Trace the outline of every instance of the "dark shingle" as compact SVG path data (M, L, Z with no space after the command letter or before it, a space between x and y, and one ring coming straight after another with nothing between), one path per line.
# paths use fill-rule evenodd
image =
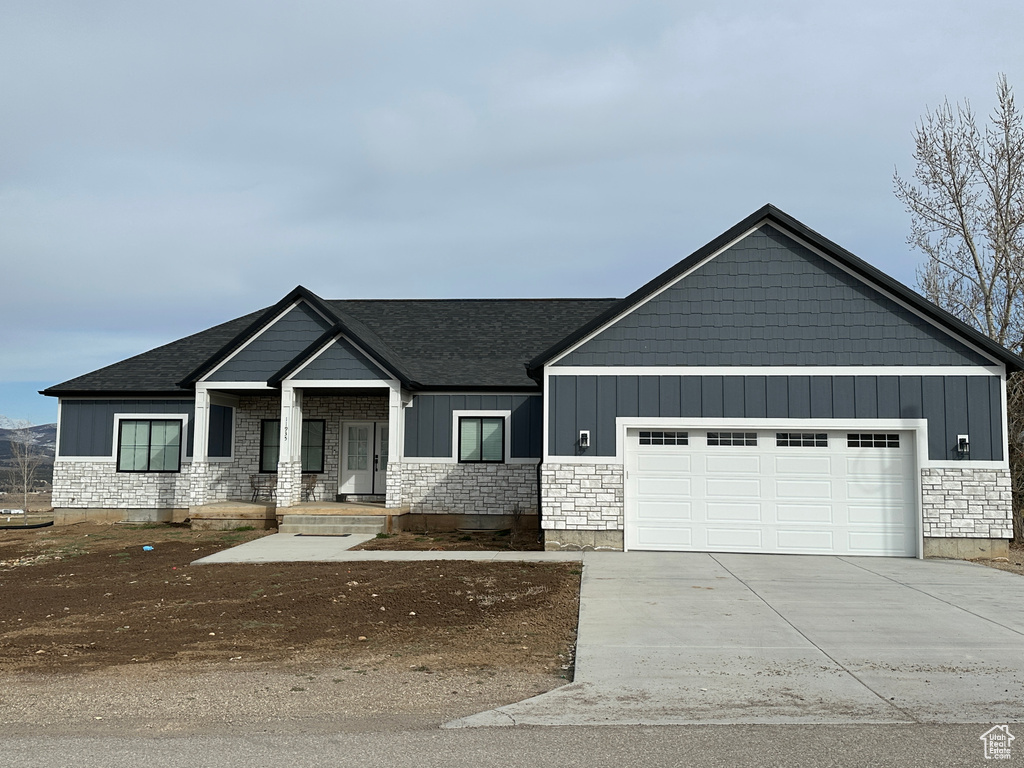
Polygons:
M526 375L525 363L616 302L612 299L500 299L496 300L342 300L325 302L329 307L352 318L368 328L403 367L411 379L426 388L531 387L536 383ZM242 332L266 310L261 310L54 386L43 392L50 395L101 393L182 393L178 383Z

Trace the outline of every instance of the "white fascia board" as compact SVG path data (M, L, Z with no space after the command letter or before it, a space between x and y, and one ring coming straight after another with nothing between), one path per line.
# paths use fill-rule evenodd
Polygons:
M215 382L204 382L206 389L211 390L215 388L221 390L258 390L271 392L278 390L267 385L265 381L228 381L224 382L219 381Z
M393 374L382 366L362 347L346 335L342 333L341 338L350 344L368 361L373 365L391 381ZM294 372L284 380L289 381L297 380L300 373L317 359L328 351L333 344L337 341L337 338L332 338L326 343L308 360Z
M821 376L1005 376L1005 366L991 367L978 365L974 366L567 366L554 368L549 372L553 376L622 376L626 375L641 376Z
M624 310L593 331L548 362L544 364L545 369L550 366L555 366L557 362L609 328L631 313L640 306L649 302L671 288L697 270L760 228L763 224L759 224L747 230L668 283Z
M287 379L287 384L296 388L336 388L340 389L353 388L373 388L392 389L399 383L395 381L371 380L303 380Z

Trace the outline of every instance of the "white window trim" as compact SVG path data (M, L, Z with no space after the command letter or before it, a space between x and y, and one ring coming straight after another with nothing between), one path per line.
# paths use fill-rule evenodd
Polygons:
M112 455L109 460L116 464L118 458L117 454L119 442L120 421L125 420L178 420L182 422L179 473L186 464L191 464L193 457L186 456L188 440L189 414L155 413L115 413L112 440ZM162 471L153 474L175 474L177 473ZM148 474L145 472L127 472L124 474Z
M452 459L455 463L466 464L512 464L511 457L511 410L453 410L452 415ZM459 460L459 443L460 433L459 428L460 418L494 418L499 417L503 418L503 460L499 462L463 462Z

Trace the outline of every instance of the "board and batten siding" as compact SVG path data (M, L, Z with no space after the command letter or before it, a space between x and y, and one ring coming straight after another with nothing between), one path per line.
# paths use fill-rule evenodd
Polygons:
M418 395L414 396L412 406L405 409L405 421L404 456L411 458L449 458L453 456L452 420L454 411L510 411L511 458L540 458L542 453L543 413L543 398L539 395Z
M110 457L114 455L113 433L115 414L152 414L156 419L162 414L189 414L189 419L184 456L192 456L194 412L194 400L140 400L136 399L116 400L84 400L62 399L60 405L60 428L58 457Z
M886 366L890 365L937 366L991 365L982 355L778 230L765 225L704 264L672 286L642 304L556 362L551 367L568 366Z
M1003 461L1003 445L1000 378L991 376L687 376L586 375L549 377L549 453L556 456L614 456L616 452L615 417L685 418L874 419L927 419L929 460L951 460L960 458L956 451L957 434L970 434L970 461ZM577 444L579 430L590 430L591 448L582 451Z
M322 335L331 325L318 314L303 303L288 312L213 373L204 378L209 381L265 381L274 375Z

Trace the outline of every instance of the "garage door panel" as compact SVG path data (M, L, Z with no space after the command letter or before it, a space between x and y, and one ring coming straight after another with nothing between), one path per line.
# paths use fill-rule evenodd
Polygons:
M693 548L693 534L691 528L681 527L662 527L646 526L637 529L636 548L640 549L644 548L689 549Z
M638 506L638 521L642 523L650 521L679 521L683 522L692 520L692 503L685 501L668 500L664 501L644 500Z
M706 534L705 541L707 548L726 551L762 551L763 532L759 529L749 528L718 527L708 526L705 530Z
M776 520L781 523L831 524L834 522L833 507L829 505L813 505L785 504L776 504Z
M892 504L852 505L847 506L847 515L848 521L851 525L890 526L900 528L905 526L905 508L903 504L891 503Z
M803 479L801 480L776 480L775 485L775 494L777 499L824 499L831 500L833 495L833 483L829 480L815 480Z
M758 503L734 503L708 502L704 505L706 511L705 518L708 522L727 521L762 522L763 507Z
M877 555L884 555L901 554L907 556L913 556L915 547L912 536L902 531L851 531L848 535L848 547L850 554Z
M916 442L909 433L900 433L899 446L849 445L848 432L828 430L827 439L781 426L782 438L774 431L757 430L757 444L708 446L705 430L689 429L689 446L638 446L634 431L627 451L626 540L630 549L914 556L918 546Z
M874 455L850 457L846 459L847 474L851 476L902 478L906 472L907 466L905 460L900 456L892 452L897 449L860 449L866 451L875 451Z
M761 456L731 453L727 455L705 455L705 468L708 475L727 475L731 477L738 475L761 475Z
M831 552L835 549L834 537L832 531L819 530L815 531L797 530L778 530L775 537L776 544L775 551L784 552L810 553Z
M657 497L666 496L688 498L692 495L692 481L689 477L671 476L649 476L638 480L638 497L642 499L646 497Z
M858 480L847 481L846 486L847 498L852 501L867 500L875 501L882 500L894 500L902 502L905 497L905 485L895 480L884 479L872 480Z
M661 454L643 453L637 456L637 469L641 472L691 472L692 456L684 453L666 452Z
M712 479L708 478L705 485L705 494L707 499L761 499L761 484L760 479L737 478L731 479Z
M792 475L804 477L809 476L831 475L832 467L831 457L806 455L800 452L804 455L775 456L775 475L780 476Z

